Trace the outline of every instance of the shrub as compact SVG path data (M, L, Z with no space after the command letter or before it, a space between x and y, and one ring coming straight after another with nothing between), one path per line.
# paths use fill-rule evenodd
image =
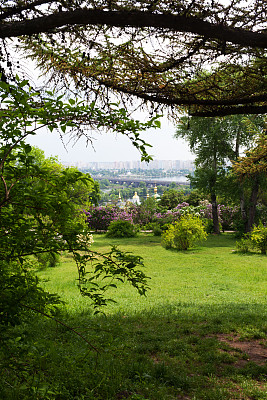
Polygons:
M117 220L111 222L108 228L107 234L105 234L109 237L120 238L124 237L124 238L137 236L136 235L137 231L137 228L132 224L128 221L121 220Z
M178 221L170 225L166 232L162 236L162 246L168 249L173 248L179 250L186 250L194 245L196 241L206 239L207 235L205 231L203 223L199 217L189 214L184 216Z
M162 232L163 232L161 227L160 224L159 224L155 222L156 223L152 223L151 226L151 228L153 232L154 236L161 236Z
M234 228L234 222L238 217L239 209L237 206L233 207L224 205L220 205L218 206L219 210L219 214L220 220L222 227L223 231L228 230L233 230Z
M202 221L204 225L205 232L208 234L210 234L214 233L214 227L213 220L211 219L203 218ZM219 223L219 228L221 232L222 229L222 225L223 224Z
M44 253L39 253L35 255L39 264L41 268L54 267L55 267L59 264L60 260L60 255L54 252L46 252Z
M236 242L236 246L237 252L244 253L248 253L252 247L252 244L248 236L244 236L240 241Z
M238 238L240 238L245 234L246 230L246 224L245 222L242 218L240 210L239 211L236 216L233 222L233 228L235 232L235 236Z
M205 218L202 220L204 225L205 231L208 234L210 234L214 232L213 220L211 219Z
M250 240L251 242L253 247L258 249L260 250L262 254L266 254L267 250L267 227L261 223L257 226L254 226L250 234Z
M106 206L108 207L100 206L95 207L93 205L89 210L85 212L90 229L97 231L103 231L107 230L111 222L115 220L125 220L133 223L133 214L132 210L123 210L116 206Z
M260 250L262 254L266 254L267 250L267 227L261 223L257 226L254 226L251 232L244 235L243 237L240 241L236 242L236 247L238 252L246 253L254 249Z

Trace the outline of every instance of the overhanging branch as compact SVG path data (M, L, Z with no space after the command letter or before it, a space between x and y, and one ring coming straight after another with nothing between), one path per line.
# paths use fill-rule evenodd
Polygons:
M217 39L239 45L251 47L267 48L267 33L259 33L238 28L234 28L220 24L214 24L195 17L190 17L185 15L157 14L147 11L109 11L85 9L80 8L73 11L57 12L47 16L35 18L30 20L9 22L10 23L2 23L0 27L0 38L15 37L26 35L31 35L46 32L50 32L57 28L67 25L106 25L118 27L134 27L138 28L143 27L151 27L165 29L177 32L186 32L200 35L210 39Z
M192 116L201 117L221 117L230 115L249 114L263 114L267 113L267 105L262 105L256 106L251 105L247 106L227 107L220 109L216 108L215 110L190 112L191 117Z
M237 106L246 104L250 107L257 102L267 102L267 94L253 95L250 96L231 99L224 99L216 100L206 99L208 100L194 98L176 97L169 97L162 95L158 94L150 94L136 90L132 90L125 87L121 85L115 85L114 83L110 83L101 79L94 77L95 80L100 84L108 88L110 88L129 95L133 95L144 100L154 102L171 106L171 105L184 106L188 105L211 106Z

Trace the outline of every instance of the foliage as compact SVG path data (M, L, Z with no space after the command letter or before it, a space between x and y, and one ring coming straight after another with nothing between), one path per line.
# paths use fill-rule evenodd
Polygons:
M133 224L140 226L145 230L156 230L159 235L163 229L164 231L167 225L179 220L184 215L191 214L202 218L205 224L208 233L213 233L212 214L212 205L207 201L200 201L200 205L196 206L191 206L186 202L181 203L171 210L164 211L159 207L154 206L154 199L150 199L153 201L145 201L139 205L131 205L124 209L114 206L107 206L95 207L91 206L85 213L88 219L89 228L98 231L106 231L111 221L122 220L128 221ZM240 221L240 213L237 206L227 206L222 204L218 204L218 213L220 229L225 230L235 230ZM261 209L259 209L259 217L264 218L264 214L265 206ZM161 211L156 210L161 209Z
M214 227L214 232L219 233L220 231L219 227L218 194L222 193L225 198L227 193L232 190L240 203L243 216L246 212L243 204L245 195L243 186L235 182L231 184L229 177L229 168L227 168L227 163L238 158L241 146L248 146L253 140L253 133L249 126L253 125L262 131L265 122L261 116L252 116L248 117L240 116L233 116L223 118L190 118L189 120L182 118L176 132L176 137L186 138L192 151L197 155L195 162L196 168L194 175L189 177L192 186L202 191L210 196L212 207L212 215ZM256 201L256 196L248 202Z
M184 200L184 194L182 191L174 190L176 189L171 189L166 191L162 194L162 195L159 202L159 205L168 210L170 210L178 206L178 204L182 203Z
M133 257L129 262L129 255L113 249L103 258L101 254L89 252L92 241L88 226L82 209L97 201L99 189L89 174L84 174L75 168L64 168L55 158L45 159L42 152L25 143L27 136L36 134L39 128L48 127L51 131L59 129L64 133L68 127L80 132L86 120L103 127L114 122L121 131L128 130L135 132L138 124L124 116L122 110L114 110L114 115L106 115L93 104L89 106L77 100L70 99L64 104L61 95L56 97L50 92L45 93L35 92L26 81L21 81L17 78L15 83L11 85L0 81L1 108L0 113L0 140L2 145L0 151L0 259L4 260L1 265L7 286L1 294L1 304L5 303L5 310L9 310L9 319L17 322L18 309L31 308L34 301L34 311L44 310L46 304L51 304L50 295L41 290L37 281L29 270L37 266L32 256L36 256L42 262L53 254L52 265L60 253L66 251L72 253L78 270L78 281L81 292L92 300L96 309L106 303L103 286L98 280L100 269L110 277L113 273L118 280L121 272L121 279L128 279L141 294L145 292L145 275L134 268L142 265L141 259ZM82 287L87 280L87 266L95 271L90 274L90 284L86 290ZM33 302L27 304L27 292L33 293ZM15 309L13 305L14 298L17 302ZM96 262L98 267L93 269Z
M212 219L204 218L202 220L205 230L206 233L208 234L212 234L214 232L213 223Z
M266 254L267 250L267 227L261 223L257 226L255 225L251 231L251 232L244 234L242 238L238 241L237 240L236 245L237 251L244 253L255 250L260 250L261 254Z
M238 206L227 206L223 204L219 204L218 206L219 210L219 219L222 226L222 229L223 231L228 230L234 230L234 223L236 219L237 219L239 214L239 210Z
M195 207L200 205L200 202L204 200L206 196L200 191L197 189L192 189L189 194L185 196L185 201L190 205Z
M262 254L266 254L267 250L267 226L265 226L261 223L260 225L256 226L255 225L250 233L249 237L251 241L253 247L258 248L261 252Z
M246 157L239 157L237 161L233 162L233 171L236 176L241 180L247 177L255 177L261 174L265 174L266 176L267 170L267 131L266 127L267 121L265 118L265 130L262 132L257 134L255 138L255 145L250 149L246 151ZM250 122L249 126L250 128L252 124Z
M249 232L254 224L257 223L257 202L261 202L264 201L264 193L266 193L267 178L266 180L267 165L266 161L267 153L266 128L266 118L259 118L255 121L247 118L244 120L247 126L247 129L254 138L254 143L251 149L247 149L245 157L237 157L232 163L232 172L231 176L234 181L235 186L243 187L243 191L240 203L241 207L241 213L245 232Z
M16 0L11 3L2 1L1 6L2 19L1 36L4 40L14 37L19 37L19 46L36 60L45 73L49 72L56 83L84 93L88 97L95 93L98 101L107 106L109 94L120 95L134 109L137 103L132 99L138 97L145 104L158 102L162 108L171 106L174 117L182 110L194 115L209 116L266 112L266 61L265 0L260 0L226 3L222 1L211 2L206 0L189 2L185 0L171 2L164 0L153 2L147 0L137 3L133 0L118 3L108 0L77 2L43 0L21 5L21 1ZM210 73L204 69L208 64ZM5 59L9 65L10 56Z
M207 238L203 224L199 217L189 214L184 216L178 221L170 225L166 232L162 236L162 245L168 249L187 250L191 247L193 247L196 241L203 240Z
M115 220L110 223L110 224L107 231L107 237L114 237L118 238L127 237L132 237L136 236L137 230L137 228L132 224L128 221L122 220Z
M128 252L123 252L115 246L112 246L111 250L106 253L100 253L96 251L91 251L84 254L81 254L75 251L74 255L76 263L78 262L79 268L79 287L82 295L88 297L91 301L96 314L104 311L100 308L115 300L106 298L106 291L111 288L117 288L116 282L128 282L137 290L140 295L145 295L148 288L147 277L144 272L139 269L144 266L142 257L134 255ZM93 268L89 271L86 270L86 266L90 262Z
M112 221L121 220L128 221L133 223L133 213L129 210L124 210L114 205L115 206L101 206L95 207L91 206L88 210L85 211L85 216L86 214L88 224L90 229L97 231L106 231Z
M49 252L47 253L37 253L35 256L41 268L51 267L55 267L59 264L60 260L59 254L58 254L54 252Z
M141 226L144 226L154 221L155 217L155 214L157 210L157 201L153 198L150 197L144 201L139 205L132 205L128 208L129 212L132 212L133 218L133 222Z
M38 310L40 312L45 312L51 315L55 315L60 300L58 296L43 290L39 284L39 279L28 269L31 264L27 259L23 264L18 260L7 263L7 261L1 260L0 263L0 282L1 286L0 301L0 331L8 327L6 326L20 324L29 314L29 309L33 308Z
M157 223L153 223L152 226L152 230L154 235L157 236L161 236L161 235L163 232L163 227L159 226L161 225Z
M252 244L249 238L250 237L246 235L246 236L242 238L238 241L236 242L236 246L237 252L244 253L248 253L252 248Z

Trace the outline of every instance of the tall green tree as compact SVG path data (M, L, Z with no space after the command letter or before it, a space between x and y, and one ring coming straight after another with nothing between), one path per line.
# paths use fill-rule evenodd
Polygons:
M184 117L178 126L175 137L182 137L188 141L191 151L195 153L197 157L195 161L196 169L194 177L191 177L191 181L194 186L199 189L210 195L212 204L213 229L215 233L220 233L218 216L217 197L219 190L220 192L221 180L225 177L227 162L229 166L231 160L236 160L240 153L241 146L247 146L252 141L253 135L247 127L246 121L240 116L234 116L222 118L199 118L193 117L188 119ZM244 210L243 199L243 191L241 185L236 188L239 195L241 203L241 209ZM262 125L262 118L254 117L255 121L258 125Z
M242 157L238 157L233 163L233 169L232 167L233 174L236 179L235 182L243 187L248 187L248 194L247 207L241 208L245 229L248 233L252 228L255 222L256 212L256 206L260 190L263 190L266 194L267 180L267 147L266 118L262 120L264 126L260 126L250 121L246 121L249 130L254 136L255 140L253 145L250 149L246 151L246 155Z
M166 209L170 210L174 208L180 203L181 203L185 200L184 196L184 192L180 190L173 189L169 189L169 190L164 191L159 201L159 205Z

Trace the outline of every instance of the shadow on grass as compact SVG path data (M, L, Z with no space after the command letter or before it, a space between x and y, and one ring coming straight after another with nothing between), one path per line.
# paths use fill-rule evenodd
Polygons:
M223 233L219 235L210 234L206 240L196 243L196 246L190 249L186 251L194 250L200 247L204 249L206 248L219 247L232 247L234 250L236 239L235 234L227 232L228 233ZM145 246L156 246L160 245L161 241L161 236L155 236L151 234L147 234L141 233L137 237L131 238L108 238L108 243L111 245L123 246L124 245L128 246L130 245L134 246L140 244L140 243ZM97 247L107 246L107 238L103 235L97 237Z
M158 236L154 236L151 234L139 234L135 237L131 238L108 238L103 235L97 237L97 243L93 245L99 248L103 247L107 247L107 245L111 245L109 246L115 245L119 247L122 246L134 246L141 244L148 247L152 246L156 246L160 245L161 239L162 238Z
M234 232L229 233L229 232L225 233L222 233L218 235L214 234L209 234L207 240L202 242L201 246L210 248L213 247L226 247L233 246L231 247L235 248L235 243L237 240L237 239Z
M62 320L74 328L99 350L99 354L77 335L52 321L35 318L28 327L28 335L30 355L23 353L21 361L39 381L37 391L40 395L41 387L47 387L52 394L48 397L37 396L32 398L64 400L77 399L130 399L134 400L198 399L264 399L264 375L267 371L266 367L248 361L248 355L240 351L231 349L229 345L219 340L219 335L224 334L262 342L266 333L266 307L261 304L238 304L198 305L177 303L163 305L156 308L131 315L122 313L109 316L92 316L90 311L79 314L61 315ZM5 376L6 381L13 377L9 370L9 377Z

